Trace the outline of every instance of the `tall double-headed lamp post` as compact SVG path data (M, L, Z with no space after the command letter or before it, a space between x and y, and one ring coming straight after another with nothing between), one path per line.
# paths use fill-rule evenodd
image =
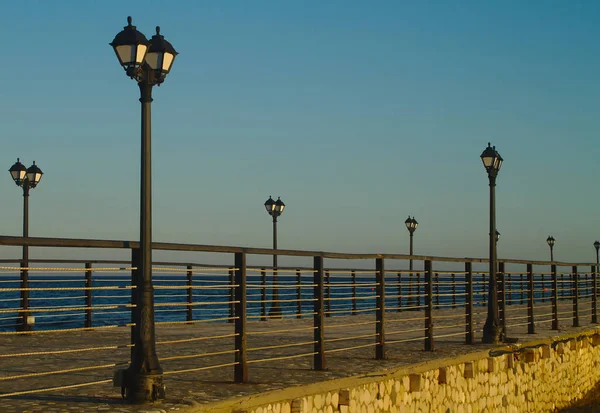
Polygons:
M19 157L16 162L9 170L10 174L16 185L22 187L23 191L23 238L29 237L29 195L30 189L36 188L42 177L43 173L39 167L33 161L33 165L27 168L20 162ZM28 310L29 306L29 297L28 268L29 264L28 259L28 245L24 244L22 248L21 275L20 289L21 305L21 309ZM19 318L21 319L17 324L16 331L31 331L33 327L33 317L30 317L28 311L23 311Z
M280 198L275 202L270 195L268 200L264 204L267 211L272 217L273 221L273 250L277 250L277 218L284 212L285 205ZM278 279L277 268L277 254L273 253L273 262L272 299L273 301L269 311L269 316L273 318L282 316L282 313L279 301Z
M173 47L160 33L160 28L156 26L156 34L149 40L133 26L131 17L127 17L128 24L114 39L110 44L113 48L117 57L127 76L136 81L140 89L141 115L141 169L140 202L140 250L135 284L137 300L135 311L134 346L130 367L125 371L122 383L127 400L141 402L165 398L162 371L156 354L154 312L154 295L152 283L152 255L151 160L151 107L153 86L162 84L170 71L177 53Z
M504 332L499 322L497 283L496 277L497 259L496 243L497 239L495 220L495 189L497 176L502 164L503 160L499 153L488 142L488 146L480 156L489 178L490 198L489 223L489 278L488 301L488 312L486 321L483 331L483 342L492 344L501 342L504 337Z
M411 219L410 214L405 221L405 225L409 233L410 245L409 249L409 253L412 257L413 254L413 235L418 226L418 223L414 217L414 215ZM413 280L413 272L409 272L409 277L408 306L414 306L414 300L412 288ZM413 269L413 259L411 258L409 261L409 270L412 271ZM420 296L419 287L417 287L417 293L419 302L418 304L420 307Z
M547 240L546 240L550 248L550 252L551 262L555 261L554 260L553 255L553 248L555 244L555 240L553 236L548 236Z

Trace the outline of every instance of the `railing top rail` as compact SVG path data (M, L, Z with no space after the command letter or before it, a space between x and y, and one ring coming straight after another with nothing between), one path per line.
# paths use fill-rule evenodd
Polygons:
M379 258L403 260L429 260L439 262L461 262L484 263L490 262L488 258L476 258L464 257L460 258L401 254L384 254L368 253L364 254L350 253L340 253L317 251L257 248L174 243L153 242L151 247L155 250L172 251L201 252L244 253L256 255L272 255L308 257L319 256L332 259L374 259ZM9 246L55 247L70 248L128 249L139 248L139 242L135 241L104 240L59 238L0 236L0 245ZM575 263L525 260L519 259L498 259L499 262L518 264L570 266L574 265L583 266L595 266L597 263Z

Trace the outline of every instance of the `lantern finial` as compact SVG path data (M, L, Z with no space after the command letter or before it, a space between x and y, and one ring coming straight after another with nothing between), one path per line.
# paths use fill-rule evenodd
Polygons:
M160 35L160 26L156 26L156 34L159 35Z
M127 17L128 26L131 26L132 24L132 17L130 16Z

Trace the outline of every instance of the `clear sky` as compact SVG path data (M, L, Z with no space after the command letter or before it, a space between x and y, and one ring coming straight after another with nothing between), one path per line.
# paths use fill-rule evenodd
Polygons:
M109 43L132 15L136 27L150 38L156 25L180 53L166 82L154 91L153 116L154 241L271 247L271 222L262 205L269 195L281 196L287 207L279 222L279 248L358 252L409 253L405 217L413 214L421 224L415 234L415 253L450 256L487 256L488 211L488 180L479 156L490 140L505 159L497 185L497 224L502 236L499 246L500 257L548 259L547 235L556 237L555 259L586 262L595 259L592 242L600 236L600 143L600 2L594 0L480 1L301 1L293 2L271 1L14 1L0 0L2 63L0 95L1 158L6 170L20 157L28 167L34 159L46 175L30 197L30 236L138 240L140 117L138 89L120 67ZM22 198L7 171L0 181L0 234L20 235Z

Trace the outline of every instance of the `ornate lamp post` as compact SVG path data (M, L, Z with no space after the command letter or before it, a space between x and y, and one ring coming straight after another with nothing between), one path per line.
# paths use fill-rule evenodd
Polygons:
M274 201L271 196L264 204L267 211L272 217L273 221L273 249L277 251L277 219L283 212L285 205L278 196L278 201ZM281 317L282 313L279 301L278 281L277 266L277 254L273 254L273 287L272 298L273 302L269 311L269 316L274 317Z
M16 163L9 169L10 174L16 185L22 187L23 191L23 237L27 238L29 234L28 228L29 226L29 191L37 186L42 177L43 173L39 167L33 161L33 165L27 168L22 164L18 158ZM21 272L20 294L21 298L21 309L26 310L29 308L28 273L27 269L29 265L28 258L28 246L23 244L22 251L22 258L21 267L24 268ZM29 321L33 319L28 316L28 313L24 311L21 315L21 323L17 325L17 331L32 331L33 325Z
M136 293L137 297L136 324L134 331L134 348L130 367L126 371L123 385L128 400L141 402L164 398L163 372L156 354L154 315L154 296L152 282L152 244L151 171L151 107L153 86L163 83L172 66L177 53L173 47L160 33L160 28L156 26L156 34L149 40L133 26L131 17L127 17L128 24L114 39L110 44L113 48L121 66L129 77L137 82L140 90L141 114L141 174L140 197L140 254L136 279Z
M496 243L497 239L495 221L495 194L496 178L501 167L503 160L499 153L488 142L488 146L481 155L482 161L488 175L490 191L489 246L489 278L488 301L488 312L486 321L483 331L483 343L497 343L501 342L504 336L504 332L499 322L497 283L496 276L497 261L496 248Z
M553 248L555 244L555 240L553 236L548 236L547 240L546 240L550 248L551 263L552 262L554 261L553 254Z
M412 257L413 253L413 235L418 226L418 223L414 217L414 215L411 219L410 214L405 221L406 227L409 232L410 242L410 246L409 253ZM414 306L414 298L412 292L412 288L413 274L411 271L409 274L408 306ZM418 283L417 290L417 296L418 306L420 306L420 287ZM409 270L412 271L413 269L413 261L411 258L409 261ZM419 277L419 275L416 276Z
M599 255L600 245L600 241L596 240L593 244L596 250L596 256L597 264L600 264Z

